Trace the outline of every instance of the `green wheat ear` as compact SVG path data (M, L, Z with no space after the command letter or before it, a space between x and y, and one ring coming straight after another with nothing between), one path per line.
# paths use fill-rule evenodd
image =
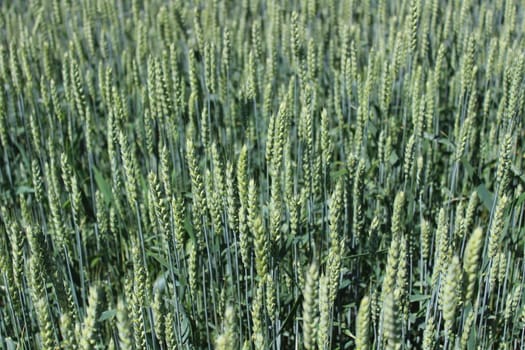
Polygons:
M402 220L402 212L404 209L405 201L406 197L404 192L400 192L396 194L394 202L394 210L392 218L392 225L391 230L393 239L399 239L403 233Z
M382 330L384 338L385 349L394 350L399 346L399 339L398 328L399 322L397 316L398 314L394 296L391 292L384 297L383 306L383 325Z
M89 290L88 305L86 311L86 315L83 322L79 343L81 349L92 349L97 343L98 321L100 311L101 307L100 296L101 292L99 286L91 286Z
M474 291L476 280L477 280L480 256L479 256L481 249L483 245L483 230L479 227L474 230L474 231L467 243L465 250L463 261L463 268L466 273L466 282L467 286L465 294L465 300L471 300L474 295Z
M261 216L260 215L256 215L252 222L252 230L254 237L253 237L255 257L256 268L257 274L262 281L264 279L268 272L269 246L269 241L266 232L265 232Z
M117 326L119 341L119 346L124 350L129 350L133 349L133 340L132 335L130 332L130 324L128 316L128 308L125 304L123 298L119 298L117 305Z
M344 192L343 185L343 178L340 178L332 195L329 210L330 217L329 228L330 246L328 254L327 271L329 286L328 290L329 294L329 303L331 307L336 299L339 284L341 270L342 252L344 250L344 238L341 238L341 220L343 208L343 196Z
M369 338L370 316L370 300L368 296L364 296L361 300L357 316L356 327L356 349L360 350L369 349Z
M318 329L316 330L317 338L317 345L319 349L327 349L329 345L328 343L330 335L330 328L331 306L329 298L329 281L328 277L323 274L319 280L319 289L318 293L319 301L319 316Z
M443 317L445 325L445 331L447 336L449 337L453 336L453 334L456 318L456 314L460 301L460 297L459 292L462 288L461 279L461 274L459 258L455 255L449 266L444 280L443 291L442 295L443 299L441 303L443 307Z
M54 349L56 345L54 330L54 326L52 322L52 317L50 311L50 306L45 296L40 296L42 297L37 297L34 301L34 305L38 320L39 328L40 329L41 345L42 349L49 350Z
M266 296L265 301L266 309L269 317L272 322L274 322L277 314L277 287L274 278L270 272L266 277L265 286Z
M251 309L251 313L253 322L252 337L253 342L255 346L255 349L260 350L266 349L267 339L265 329L263 328L264 324L264 315L263 298L264 294L263 290L264 284L261 282L259 282L255 291L255 295L253 303Z
M238 342L236 330L236 316L234 308L231 306L227 306L225 311L223 329L223 333L219 334L215 341L216 347L218 349L225 350L230 349L234 349L238 347Z
M426 326L423 335L423 339L422 348L425 350L429 350L434 349L435 341L435 328L434 319L431 317L427 319Z
M166 331L165 316L166 312L164 302L164 294L162 290L158 288L154 288L152 307L154 322L155 337L161 342L165 339Z
M315 347L317 325L318 323L318 313L319 309L318 298L318 267L314 261L310 266L307 272L306 277L305 286L303 292L303 343L305 349L314 349Z
M69 313L66 312L61 315L60 320L60 328L63 340L61 345L65 348L76 349L78 345L77 343L74 326L74 322L71 318Z
M494 258L499 251L500 247L500 241L503 235L504 213L509 199L507 195L503 195L502 197L498 198L497 203L495 209L494 218L491 225L490 229L488 250L488 254L489 258Z

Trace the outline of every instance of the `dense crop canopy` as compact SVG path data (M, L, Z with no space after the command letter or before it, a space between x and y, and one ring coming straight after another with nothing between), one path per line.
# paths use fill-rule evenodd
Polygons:
M5 349L434 349L525 349L525 210L525 125L525 7L520 0L481 1L423 0L300 0L278 1L256 0L50 0L0 1L0 348Z

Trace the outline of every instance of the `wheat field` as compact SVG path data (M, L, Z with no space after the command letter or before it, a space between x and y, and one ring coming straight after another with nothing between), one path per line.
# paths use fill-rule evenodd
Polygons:
M242 349L501 350L525 349L525 127L525 6L521 0L280 0L13 0L0 2L0 349Z

